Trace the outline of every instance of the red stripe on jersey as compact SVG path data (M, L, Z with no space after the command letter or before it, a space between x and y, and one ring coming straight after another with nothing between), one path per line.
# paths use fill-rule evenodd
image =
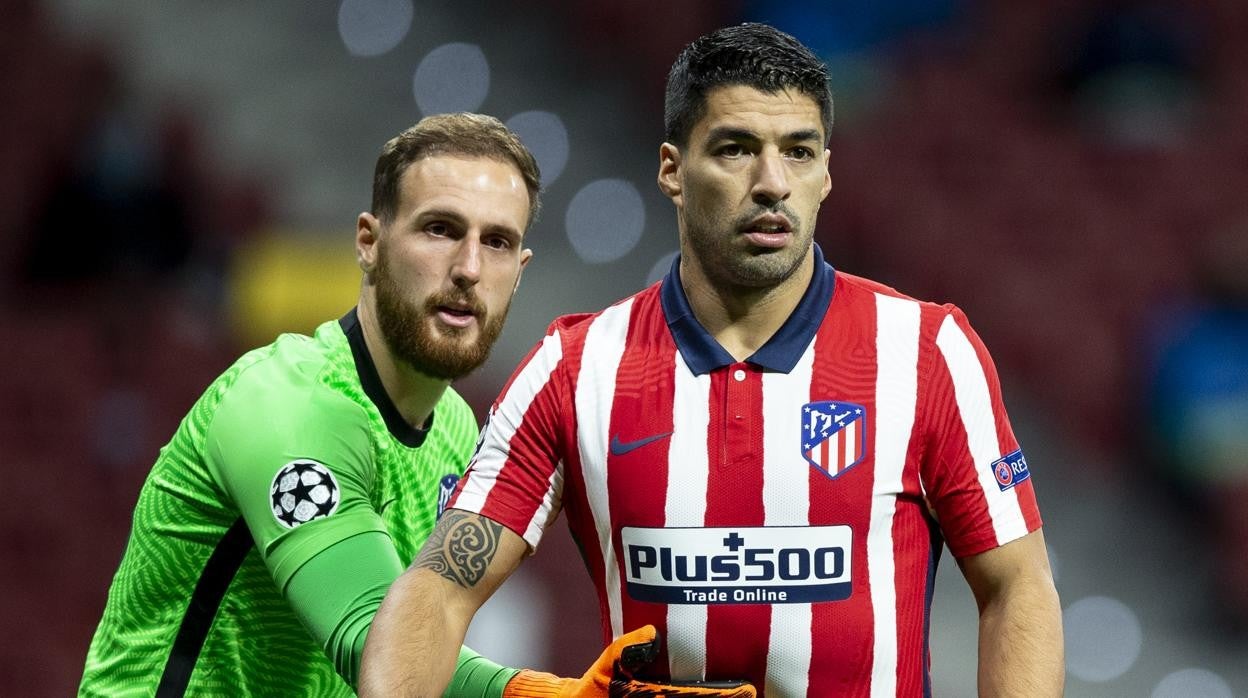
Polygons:
M535 356L543 348L543 343L539 341L528 351L508 378L491 406L491 414L503 402L511 388L526 366L532 362ZM454 508L458 502L461 493L471 478L472 469L471 462L464 475L460 478L454 491L448 503L448 508ZM554 323L548 329L547 334L554 330Z
M969 321L961 310L955 310L953 315L960 328L967 334L980 362L984 366L991 400L993 406L1001 455L1011 454L1020 448L1012 429L1004 403L999 377L993 360L982 340L970 325ZM1042 524L1032 482L1030 478L1018 484L1013 488L1028 531L1033 531L1039 528Z
M960 416L949 368L937 353L933 358L929 382L929 416L933 433L940 435L940 440L930 445L924 459L923 476L928 499L932 502L944 536L956 557L996 547L996 534L987 511L988 503L981 488L970 451L966 431Z
M809 473L809 525L849 525L854 533L851 557L852 596L844 601L812 605L812 624L817 641L812 646L809 678L812 695L869 696L874 630L866 548L874 472L874 426L866 425L867 452L863 460L832 479L812 467ZM831 305L816 338L809 401L834 400L862 405L870 416L876 415L875 387L876 373L876 327L873 295L848 286L839 274Z
M609 435L618 448L610 447L607 456L609 501L612 521L612 539L620 569L622 615L626 632L646 624L654 624L662 636L666 636L666 605L633 601L627 593L627 553L622 544L620 531L623 525L660 528L665 526L665 496L668 485L668 450L670 437L655 438L673 431L673 402L676 349L665 326L654 321L662 318L656 293L636 298L629 323L627 344L616 375L616 391L611 411ZM649 674L666 678L667 655L665 642L659 657L650 665L653 670ZM637 345L649 344L645 351Z
M897 695L923 695L930 669L929 633L930 603L933 591L935 567L943 541L922 497L899 498L895 516L893 532L895 544L895 583L897 591L898 618L922 618L924 623L898 623L898 662ZM923 455L923 440L912 436L906 458L907 465L902 475L904 492L922 494L924 485L921 479L918 464ZM921 314L919 338L920 347L932 347L944 315L929 305ZM921 352L919 371L916 420L922 413L922 397L926 375L923 356L931 357L931 352Z
M711 372L710 415L707 441L709 468L705 525L709 527L730 526L762 526L765 522L763 502L763 466L762 379L760 369L745 363L737 363ZM765 664L768 648L771 607L766 604L719 604L708 606L706 634L707 676L718 678L745 678L760 687L765 685Z
M1018 512L1022 512L1022 524L1030 532L1040 523L1030 482L1020 483L1009 496L1017 499L1019 509L1011 516L1012 504L1000 513L1006 519L994 521L986 493L997 494L995 483L984 485L981 470L990 466L989 458L1007 454L1018 448L1006 417L995 368L978 336L970 329L962 312L952 306L944 306L942 324L951 316L974 351L976 368L988 388L988 402L994 417L993 436L997 443L997 452L990 455L981 454L981 463L975 461L948 359L940 350L933 352L930 380L928 438L932 439L922 466L928 498L932 502L949 548L958 557L976 554L996 547L1002 543L997 530L1002 526L1014 528L1011 522Z
M894 519L893 534L895 555L894 570L897 615L898 619L914 619L915 622L897 622L897 695L922 695L928 669L928 641L926 624L922 620L928 618L929 583L934 584L930 567L935 564L932 533L933 520L927 516L921 503L911 499L899 499Z
M561 391L556 388L557 370L533 399L531 407L524 415L508 445L508 455L496 482L479 513L484 516L513 528L518 524L523 527L517 532L522 535L542 504L559 460L558 435L562 430L560 424L551 420L550 416L559 414L558 404L561 400Z
M580 453L577 447L576 420L564 418L562 435L563 445L558 456L563 457L565 475L563 497L563 508L571 534L578 546L597 593L604 646L612 641L611 618L606 590L606 574L603 553L596 535L596 526L587 496ZM586 321L562 330L564 357L559 369L564 397L559 414L566 416L575 414L576 378L580 373L586 336L591 322Z

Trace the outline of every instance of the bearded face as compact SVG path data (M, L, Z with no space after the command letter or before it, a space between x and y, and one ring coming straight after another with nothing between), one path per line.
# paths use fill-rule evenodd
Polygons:
M490 312L472 289L458 289L434 292L422 299L412 299L395 277L387 244L384 237L379 243L377 263L372 273L375 286L378 322L384 338L395 357L418 372L437 379L453 381L469 374L487 360L491 348L501 332L510 304L510 298L495 312ZM447 307L461 308L475 317L477 322L466 328L448 325L437 320L438 309Z
M715 203L705 208L690 204L684 209L685 239L691 256L698 260L708 277L725 287L735 286L757 288L774 286L793 276L806 257L813 237L813 225L807 225L802 216L784 202L768 206L750 204L740 213L729 213L715 196L689 197L691 201ZM749 231L765 216L783 216L792 242L778 249L757 248L742 244L740 231Z

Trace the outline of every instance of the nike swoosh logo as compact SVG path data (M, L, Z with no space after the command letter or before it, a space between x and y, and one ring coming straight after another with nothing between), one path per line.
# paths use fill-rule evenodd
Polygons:
M663 439L672 435L674 432L670 431L668 432L654 435L638 440L627 442L620 442L618 434L613 436L609 446L610 454L618 456L623 455L656 441Z

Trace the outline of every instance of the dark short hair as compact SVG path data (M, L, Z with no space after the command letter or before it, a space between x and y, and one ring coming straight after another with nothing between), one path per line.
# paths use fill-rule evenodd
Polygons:
M426 117L388 141L384 146L376 164L373 182L371 213L385 221L397 214L399 185L402 175L412 163L427 157L440 156L482 157L514 165L522 175L528 192L530 204L527 224L532 225L540 208L540 170L535 158L515 133L493 116L470 113L451 113Z
M825 140L830 134L833 120L832 96L828 84L828 67L809 49L791 35L764 24L747 23L736 26L722 28L698 38L683 49L670 70L665 93L665 140L680 147L685 147L694 126L705 114L706 96L712 89L723 86L744 85L771 94L791 87L812 98L819 107Z

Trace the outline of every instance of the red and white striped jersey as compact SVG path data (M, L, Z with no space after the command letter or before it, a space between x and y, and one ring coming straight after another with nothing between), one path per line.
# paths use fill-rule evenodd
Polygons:
M1028 468L1009 425L994 364L960 309L913 300L875 282L833 271L815 246L816 274L797 308L773 338L747 361L737 362L697 323L683 293L676 265L664 280L596 314L562 317L519 367L492 408L479 450L451 506L481 514L512 529L535 548L562 508L596 585L607 638L651 622L666 640L659 671L678 679L748 679L771 698L806 696L888 696L928 694L928 619L937 558L944 541L957 557L980 553L1019 538L1041 525Z

